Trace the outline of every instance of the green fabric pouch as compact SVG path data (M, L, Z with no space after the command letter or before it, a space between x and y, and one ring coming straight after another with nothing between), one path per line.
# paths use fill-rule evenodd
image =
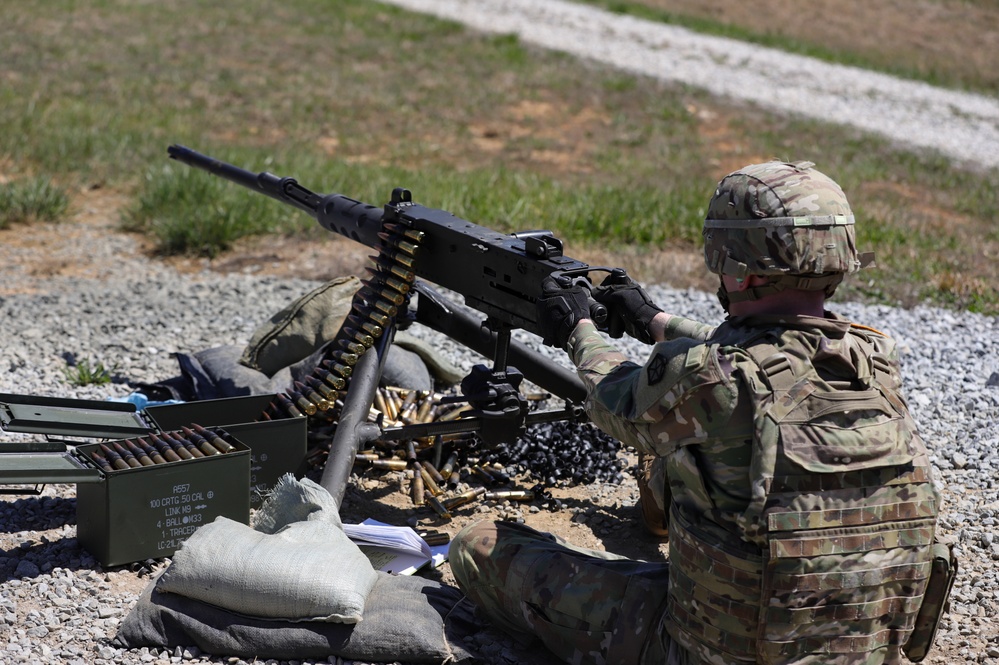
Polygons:
M335 337L350 310L353 296L362 285L356 275L335 278L302 296L273 316L270 321L256 330L238 362L272 377L276 372L305 358Z

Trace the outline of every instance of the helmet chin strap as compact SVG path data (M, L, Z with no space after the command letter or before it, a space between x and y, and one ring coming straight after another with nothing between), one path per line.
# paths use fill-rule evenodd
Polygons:
M725 288L723 280L720 275L721 282L717 296L725 312L729 314L729 307L731 303L757 300L790 289L812 291L822 290L827 298L832 296L844 277L843 273L835 273L827 275L799 276L795 275L765 276L770 279L766 284L748 288L742 291L730 292Z

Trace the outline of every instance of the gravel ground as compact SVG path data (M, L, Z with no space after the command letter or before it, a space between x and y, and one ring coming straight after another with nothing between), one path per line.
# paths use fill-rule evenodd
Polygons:
M130 380L158 381L178 373L171 352L191 352L222 344L244 344L259 323L316 284L311 281L246 274L182 273L143 257L133 238L115 233L106 219L73 227L32 227L32 238L50 237L43 251L24 243L0 241L0 322L0 392L94 399L119 397L130 391L126 384L73 388L64 381L67 356L113 364L116 375ZM961 571L937 646L926 662L999 662L999 581L996 570L999 545L993 534L999 513L997 478L999 431L999 328L996 318L923 307L907 310L837 302L834 310L893 335L900 343L906 388L913 411L933 456L946 503L941 524L960 543ZM733 63L743 62L755 73L779 66L795 67L809 95L834 90L835 98L808 108L854 108L847 100L855 91L877 106L857 115L824 119L861 123L867 115L879 116L877 131L941 150L957 159L998 157L995 102L904 83L887 85L880 77L724 42L558 2L426 2L399 0L394 4L440 12L487 30L516 32L529 40L646 73L670 72L676 80L721 81ZM0 663L96 663L241 662L236 659L206 657L195 649L121 651L112 642L115 630L148 580L150 567L139 565L104 570L76 541L75 487L47 486L40 496L8 496L0 504ZM717 322L720 312L711 294L651 287L651 293L665 309ZM524 653L500 637L486 633L478 644L486 662L542 663L544 655ZM634 500L634 485L593 488L594 503L624 504ZM591 510L581 510L565 535L571 538L601 533ZM766 99L763 79L752 85L721 83L718 92L738 96L740 89L753 89L755 100ZM615 532L599 541L609 548L634 546L629 532ZM462 366L476 361L440 340L440 348ZM40 274L33 268L41 261L80 268ZM727 57L730 67L719 71L713 62ZM684 74L694 65L702 67L699 74ZM935 96L944 94L950 102L940 105Z
M6 261L5 288L24 293L1 296L3 353L0 368L0 392L94 399L120 397L130 390L125 384L73 388L64 381L67 353L115 364L117 376L140 381L158 381L178 374L171 352L190 352L220 344L244 343L258 324L316 284L311 281L205 272L186 276L137 256L133 240L99 227L81 227L63 251L71 254L81 247L100 248L92 259L100 266L103 252L117 260L113 274L83 279L67 276L40 279ZM834 308L855 320L874 324L899 340L908 397L933 457L946 500L942 526L960 542L962 570L954 591L952 612L929 662L999 662L999 635L995 622L999 593L995 562L999 557L999 544L992 535L999 512L999 491L996 486L999 432L999 323L995 318L922 307L909 310L841 303ZM193 649L164 652L116 649L111 640L118 625L148 580L148 573L169 561L104 569L76 542L74 486L48 486L39 497L8 497L0 506L0 663L94 663L239 662L224 658L210 658ZM652 287L650 292L664 308L717 322L720 312L712 294ZM499 635L482 636L487 662L546 662L540 654L525 656ZM599 503L630 504L635 499L633 484L585 489ZM600 524L580 525L594 513L592 506L567 517L565 527L587 526L561 534L575 540L600 530ZM464 366L480 361L439 338L439 349ZM623 531L596 541L611 549L628 546L634 531ZM498 516L498 511L484 511L472 517ZM631 347L638 358L642 349Z

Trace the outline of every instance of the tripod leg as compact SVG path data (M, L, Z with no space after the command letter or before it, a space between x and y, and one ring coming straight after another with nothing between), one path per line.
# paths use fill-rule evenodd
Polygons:
M367 420L380 379L385 358L394 338L395 327L388 327L374 346L362 355L353 369L351 380L346 393L340 417L331 444L329 454L320 483L333 497L340 506L356 456L362 445L375 439L380 435L380 428Z

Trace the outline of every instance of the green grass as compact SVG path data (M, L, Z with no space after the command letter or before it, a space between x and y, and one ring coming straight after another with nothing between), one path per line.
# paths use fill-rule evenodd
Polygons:
M0 229L5 229L16 223L28 223L34 220L45 221L57 221L65 214L69 205L69 197L63 189L55 185L46 177L38 177L22 181L0 184Z
M0 129L0 193L32 183L58 182L63 193L94 185L123 194L132 202L121 211L123 227L153 237L159 252L217 257L244 237L271 234L326 234L306 214L166 158L167 145L180 143L248 169L293 176L313 191L340 193L381 206L396 186L408 187L418 202L502 231L548 228L561 237L570 256L587 247L655 252L660 246L699 256L701 219L717 179L733 168L773 157L812 161L842 184L859 216L860 247L877 252L880 266L855 280L851 295L893 304L929 302L999 312L999 268L992 259L999 250L999 173L966 170L938 156L910 153L853 130L779 116L748 105L720 102L695 89L669 86L531 47L508 35L484 37L454 24L365 0L290 0L282 5L246 0L237 11L223 4L55 0L35 6L0 0ZM45 219L45 208L64 218L66 208L37 205L25 219ZM671 266L666 261L651 278L671 280Z
M73 364L69 364L62 370L67 382L72 386L102 385L110 383L113 379L113 373L118 369L117 364L109 368L99 361L92 361L88 359L83 359Z

